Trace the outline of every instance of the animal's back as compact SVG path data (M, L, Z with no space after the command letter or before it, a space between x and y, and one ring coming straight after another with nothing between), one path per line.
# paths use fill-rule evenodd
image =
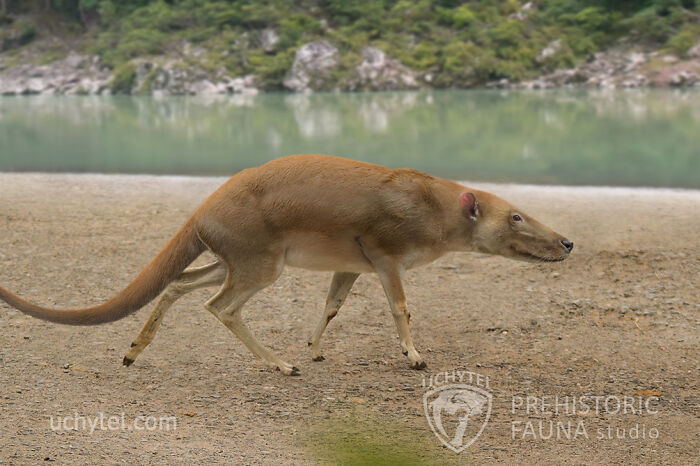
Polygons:
M373 164L324 155L296 155L278 159L258 167L241 172L229 181L230 187L223 193L231 204L246 204L262 216L267 225L279 231L289 228L337 231L338 227L362 229L375 224L379 221L394 218L398 220L408 215L412 216L425 215L430 201L426 186L436 179L412 170L396 170Z

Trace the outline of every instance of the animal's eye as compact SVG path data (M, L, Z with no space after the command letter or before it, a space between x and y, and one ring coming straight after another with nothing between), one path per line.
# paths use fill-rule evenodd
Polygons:
M522 222L523 220L521 216L517 214L516 214L512 216L513 221L518 222Z

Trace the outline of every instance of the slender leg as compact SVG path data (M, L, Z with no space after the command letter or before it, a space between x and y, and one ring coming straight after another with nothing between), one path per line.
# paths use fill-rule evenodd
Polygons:
M410 313L407 309L406 300L401 279L401 274L398 268L394 267L389 267L385 269L378 269L377 271L387 296L398 333L403 354L407 356L413 369L422 369L426 367L426 364L415 348L412 339L409 328Z
M221 262L215 262L206 266L187 269L173 282L168 286L161 296L150 316L138 335L132 343L130 349L123 360L123 364L127 366L131 365L137 357L152 341L159 327L166 312L179 298L197 289L222 284L226 278L226 268Z
M315 362L324 360L319 347L320 339L328 324L336 315L338 311L343 304L348 294L359 275L358 273L336 272L333 276L331 285L328 294L324 314L314 330L312 338L308 343L312 350L312 358Z
M407 308L402 282L403 269L394 257L384 254L381 248L365 243L358 239L364 255L373 265L384 288L397 329L403 354L407 356L413 369L422 369L427 366L415 348L410 333L409 326L410 314Z
M282 360L258 342L242 320L240 315L243 305L258 291L264 288L276 280L282 269L282 261L272 269L264 264L264 259L260 259L257 263L258 268L250 267L243 267L247 274L245 277L229 266L229 274L225 283L218 293L206 303L206 308L216 316L225 326L231 330L252 353L261 359L268 367L277 369L286 375L298 375L298 369Z

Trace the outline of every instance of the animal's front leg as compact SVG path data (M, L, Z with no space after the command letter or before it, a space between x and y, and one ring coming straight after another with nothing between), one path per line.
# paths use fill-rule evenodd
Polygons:
M406 300L401 279L401 275L398 268L387 270L377 270L388 299L393 317L399 334L400 342L403 354L407 356L413 369L422 369L426 367L426 364L414 346L410 332L409 326L410 314L407 309Z
M381 253L379 249L373 248L365 243L358 240L365 256L373 265L379 277L385 291L398 332L403 353L410 361L412 369L425 369L426 364L415 348L410 333L409 326L410 314L407 308L402 282L402 267L395 258Z

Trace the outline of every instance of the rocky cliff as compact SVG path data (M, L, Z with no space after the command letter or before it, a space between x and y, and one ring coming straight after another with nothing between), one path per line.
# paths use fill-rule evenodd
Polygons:
M169 95L256 93L261 89L256 75L233 76L224 68L206 70L177 57L157 57L133 60L113 70L101 62L99 56L71 53L66 57L44 65L22 64L3 67L0 60L0 95L55 94L151 94L156 96ZM485 87L537 89L576 87L610 88L653 87L700 87L700 42L688 54L686 59L658 52L619 48L593 54L590 59L575 67L555 70L530 80L512 81L505 79L487 82ZM310 92L322 90L356 91L361 90L402 90L434 87L431 74L416 72L389 56L379 48L367 46L362 49L359 62L349 70L342 64L337 47L325 40L309 42L298 49L292 63L283 80L284 89L294 92Z

